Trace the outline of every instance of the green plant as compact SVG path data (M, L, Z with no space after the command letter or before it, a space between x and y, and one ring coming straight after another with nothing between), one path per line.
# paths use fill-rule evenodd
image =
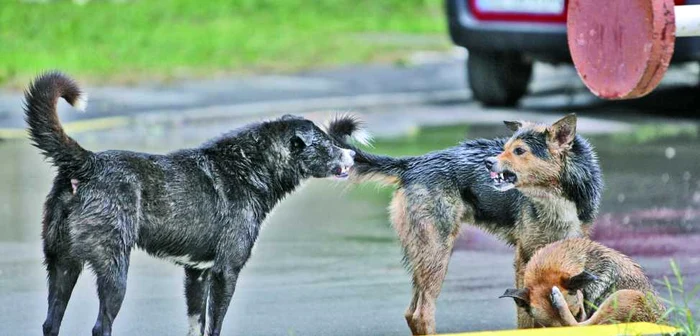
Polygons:
M691 308L694 303L700 303L700 301L697 295L700 290L700 284L696 285L690 292L686 292L683 276L679 267L672 259L670 263L676 282L674 285L666 275L663 282L668 291L669 298L664 300L667 305L668 309L665 316L666 320L672 325L677 327L681 330L681 334L688 336L700 336L700 327L698 324L698 317L695 316Z

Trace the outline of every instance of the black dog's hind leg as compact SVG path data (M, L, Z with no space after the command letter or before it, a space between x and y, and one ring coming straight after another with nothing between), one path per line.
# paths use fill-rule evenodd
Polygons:
M130 254L136 240L136 229L138 224L137 207L133 204L139 204L138 198L128 198L128 189L122 186L118 198L105 196L101 197L103 201L100 208L93 209L98 213L83 214L79 215L80 221L73 226L75 234L74 245L79 254L85 257L96 275L97 288L99 301L99 310L96 322L93 328L93 336L107 336L112 334L112 325L121 307L126 292L127 276L130 260Z
M67 256L51 256L47 255L45 260L48 276L48 307L47 316L43 326L43 332L45 336L54 336L58 335L62 320L68 303L75 285L83 267L82 263L74 260Z
M187 305L187 311L189 326L188 336L201 336L204 332L206 306L207 284L208 271L187 267L185 267L185 293Z
M71 252L71 241L68 229L69 220L67 210L61 196L65 192L64 185L58 176L53 188L44 206L43 226L42 231L44 262L47 271L48 291L48 307L46 319L43 325L43 335L58 335L63 317L77 280L83 268L83 262Z
M102 263L99 268L94 266L97 277L97 282L99 302L99 310L97 319L92 332L94 336L107 336L111 335L112 325L121 307L126 291L127 277L129 262L130 251L128 250L118 255L114 255L105 259Z

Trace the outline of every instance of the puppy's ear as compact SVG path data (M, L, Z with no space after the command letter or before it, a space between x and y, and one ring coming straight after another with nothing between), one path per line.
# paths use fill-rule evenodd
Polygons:
M547 141L554 149L561 150L569 149L576 135L576 127L577 119L576 115L572 113L557 121L547 128Z
M582 289L586 286L592 282L597 280L599 277L585 270L580 273L569 278L563 281L563 285L567 290L575 292L576 291Z
M302 150L308 146L312 144L312 134L308 132L297 131L290 141L290 146L293 151L298 151Z
M503 121L507 128L508 128L513 131L517 131L519 129L523 126L523 123L520 121Z
M500 298L508 297L513 298L517 306L524 308L528 307L530 304L529 295L529 291L527 288L519 289L511 288L506 290L504 294L499 297Z

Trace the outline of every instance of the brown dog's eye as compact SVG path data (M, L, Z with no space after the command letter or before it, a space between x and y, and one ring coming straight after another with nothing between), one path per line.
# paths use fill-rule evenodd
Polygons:
M516 147L513 152L514 152L514 154L519 156L524 154L527 151L521 147Z

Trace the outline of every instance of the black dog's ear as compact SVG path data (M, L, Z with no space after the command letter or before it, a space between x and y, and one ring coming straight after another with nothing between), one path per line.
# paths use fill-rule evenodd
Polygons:
M289 114L285 114L278 119L283 121L288 120L302 120L304 119L300 117L295 115Z
M575 291L583 288L590 283L598 279L598 277L585 270L580 273L571 277L563 282L563 286L570 291Z
M291 148L296 151L301 150L307 147L307 146L311 145L312 139L312 137L310 133L297 131L290 141Z
M529 298L529 291L527 288L519 289L511 288L506 290L504 294L499 297L500 298L508 297L513 298L516 304L520 307L525 308L530 305Z
M519 129L523 126L523 123L520 121L503 121L506 126L507 127L511 130L513 131L517 131Z

